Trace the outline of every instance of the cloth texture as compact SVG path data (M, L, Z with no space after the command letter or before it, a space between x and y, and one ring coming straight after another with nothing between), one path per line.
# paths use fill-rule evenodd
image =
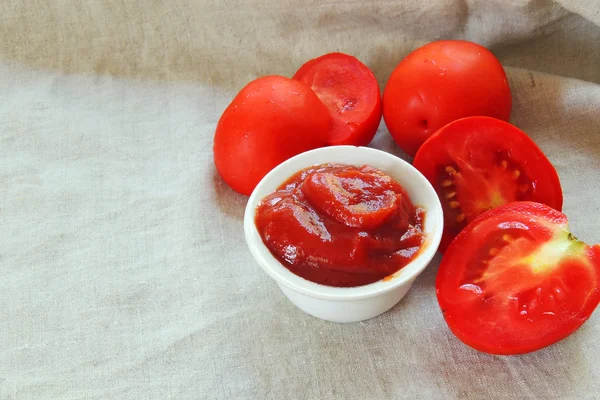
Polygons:
M473 40L491 49L506 67L514 101L511 122L531 135L558 170L564 192L564 208L574 233L588 243L600 243L600 2L596 0L408 0L400 1L154 0L40 1L2 0L0 10L0 400L37 399L600 399L600 314L598 310L576 333L558 344L526 356L502 357L479 353L461 343L449 332L437 304L434 284L440 256L421 274L406 297L387 313L362 323L338 324L318 320L297 309L253 260L244 240L242 218L247 198L232 191L219 177L213 164L212 145L216 123L226 106L246 83L264 74L292 75L308 59L333 51L351 53L373 69L382 89L396 64L412 50L434 39ZM393 142L383 122L371 146L408 159Z

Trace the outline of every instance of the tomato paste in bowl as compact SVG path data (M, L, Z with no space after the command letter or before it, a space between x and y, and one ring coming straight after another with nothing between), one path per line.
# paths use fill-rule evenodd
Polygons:
M375 317L397 304L408 291L419 274L429 265L439 245L443 229L443 213L439 198L429 181L409 163L389 153L371 148L351 146L331 146L305 152L291 158L271 170L258 184L248 200L244 217L244 229L247 245L255 261L277 284L285 296L300 309L318 318L343 323L360 321Z
M338 287L349 287L367 285L390 276L408 264L418 254L425 239L424 228L425 210L413 204L403 187L391 177L382 171L367 165L359 166L340 164L321 164L301 170L279 186L277 190L263 198L256 211L255 222L263 242L272 254L289 270L300 277L319 284Z

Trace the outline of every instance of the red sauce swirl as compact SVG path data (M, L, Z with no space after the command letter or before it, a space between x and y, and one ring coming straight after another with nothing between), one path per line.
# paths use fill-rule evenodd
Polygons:
M384 172L368 166L357 167L338 164L325 164L308 168L300 171L262 200L256 211L255 222L263 241L273 255L293 273L308 280L325 285L341 287L361 286L375 282L395 273L411 261L418 253L424 241L423 225L426 211L414 206L403 188Z

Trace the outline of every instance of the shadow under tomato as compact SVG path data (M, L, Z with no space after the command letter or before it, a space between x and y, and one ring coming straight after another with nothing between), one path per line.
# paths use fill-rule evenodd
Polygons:
M427 268L417 279L404 299L387 313L365 323L375 327L383 323L393 332L388 340L395 341L397 346L405 346L400 340L409 340L413 346L410 350L419 356L419 379L437 387L442 386L447 398L490 398L501 393L504 398L521 398L526 395L537 398L580 398L586 395L586 386L593 381L591 359L585 357L582 347L593 339L594 329L590 320L573 334L559 343L529 354L514 356L496 356L479 352L464 344L451 333L444 320L435 296L435 279L442 255L438 253ZM582 393L572 392L576 387L581 388Z
M369 146L392 154L412 164L412 158L399 147L395 142L389 133L389 132L382 117L382 119L379 128L375 136Z
M433 378L441 376L453 398L487 398L501 388L502 398L521 398L526 395L533 398L581 398L587 394L586 389L593 380L591 372L592 368L583 353L582 346L593 338L590 330L586 330L585 325L577 332L561 342L529 354L512 356L497 356L478 352L459 341L445 325L439 326L431 336L431 340L443 349L438 352L424 352L423 364L428 366L423 379ZM581 393L577 393L576 388L580 388Z
M216 170L217 169L212 168L212 181L213 183L212 188L216 202L220 212L241 222L242 222L248 197L240 194L231 189L222 179Z

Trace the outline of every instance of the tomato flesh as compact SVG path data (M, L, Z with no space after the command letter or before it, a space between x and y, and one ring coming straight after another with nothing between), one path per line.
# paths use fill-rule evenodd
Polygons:
M380 123L382 112L380 89L377 81L370 69L355 57L341 53L330 53L309 61L302 66L295 74L293 78L309 85L329 110L331 117L332 125L328 135L328 145L349 145L366 146L373 138Z
M520 354L537 350L562 340L580 327L590 316L600 301L600 246L591 247L578 240L569 232L567 219L563 214L543 204L531 202L516 202L493 209L479 216L456 237L443 257L436 280L437 297L445 319L450 329L461 341L478 350L494 354Z
M553 166L536 144L523 132L509 123L488 117L467 117L446 125L428 139L419 150L414 160L414 166L427 177L437 191L442 203L445 219L444 233L439 251L444 251L455 236L471 221L483 212L514 201L533 201L543 203L560 211L562 207L562 190L558 176Z

